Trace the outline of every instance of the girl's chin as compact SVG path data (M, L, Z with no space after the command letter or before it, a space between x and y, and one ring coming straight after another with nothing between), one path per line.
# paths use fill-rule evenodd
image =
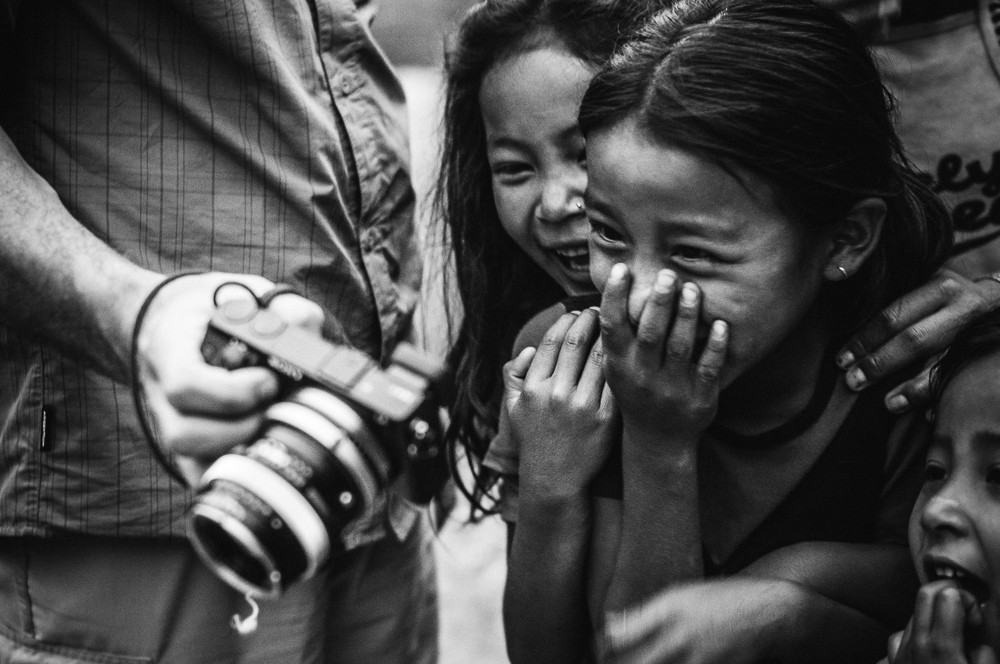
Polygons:
M567 295L572 296L582 295L597 292L596 288L590 280L588 275L575 275L563 272L557 275L552 275L562 288L566 291Z

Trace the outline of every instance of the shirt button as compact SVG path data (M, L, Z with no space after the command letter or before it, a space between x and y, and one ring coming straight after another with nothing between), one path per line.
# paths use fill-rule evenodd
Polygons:
M340 89L343 95L349 95L359 87L360 83L360 77L350 72L342 74L340 82Z

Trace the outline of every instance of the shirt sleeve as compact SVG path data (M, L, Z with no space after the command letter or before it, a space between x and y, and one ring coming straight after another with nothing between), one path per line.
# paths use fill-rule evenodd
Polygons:
M893 430L887 443L886 466L884 470L885 482L883 486L877 523L876 538L878 542L908 545L908 524L913 507L923 483L923 474L929 431L929 425L922 413L912 413L900 418Z

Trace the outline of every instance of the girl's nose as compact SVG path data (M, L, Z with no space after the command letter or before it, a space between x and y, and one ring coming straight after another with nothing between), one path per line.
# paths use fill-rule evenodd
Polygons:
M932 496L925 505L921 515L921 526L927 533L942 536L963 536L969 533L969 522L965 512L956 496L949 492L942 490Z
M582 167L547 179L543 185L537 212L537 216L540 221L551 223L558 223L568 218L581 215L584 211L584 193L586 185L586 174Z

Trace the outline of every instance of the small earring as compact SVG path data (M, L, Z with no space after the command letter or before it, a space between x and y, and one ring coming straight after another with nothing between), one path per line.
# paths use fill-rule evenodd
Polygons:
M847 271L843 266L838 265L837 268L841 274L842 274L844 279L846 279L850 276Z
M584 209L584 205L583 201L577 201L576 204L577 209L582 211Z

